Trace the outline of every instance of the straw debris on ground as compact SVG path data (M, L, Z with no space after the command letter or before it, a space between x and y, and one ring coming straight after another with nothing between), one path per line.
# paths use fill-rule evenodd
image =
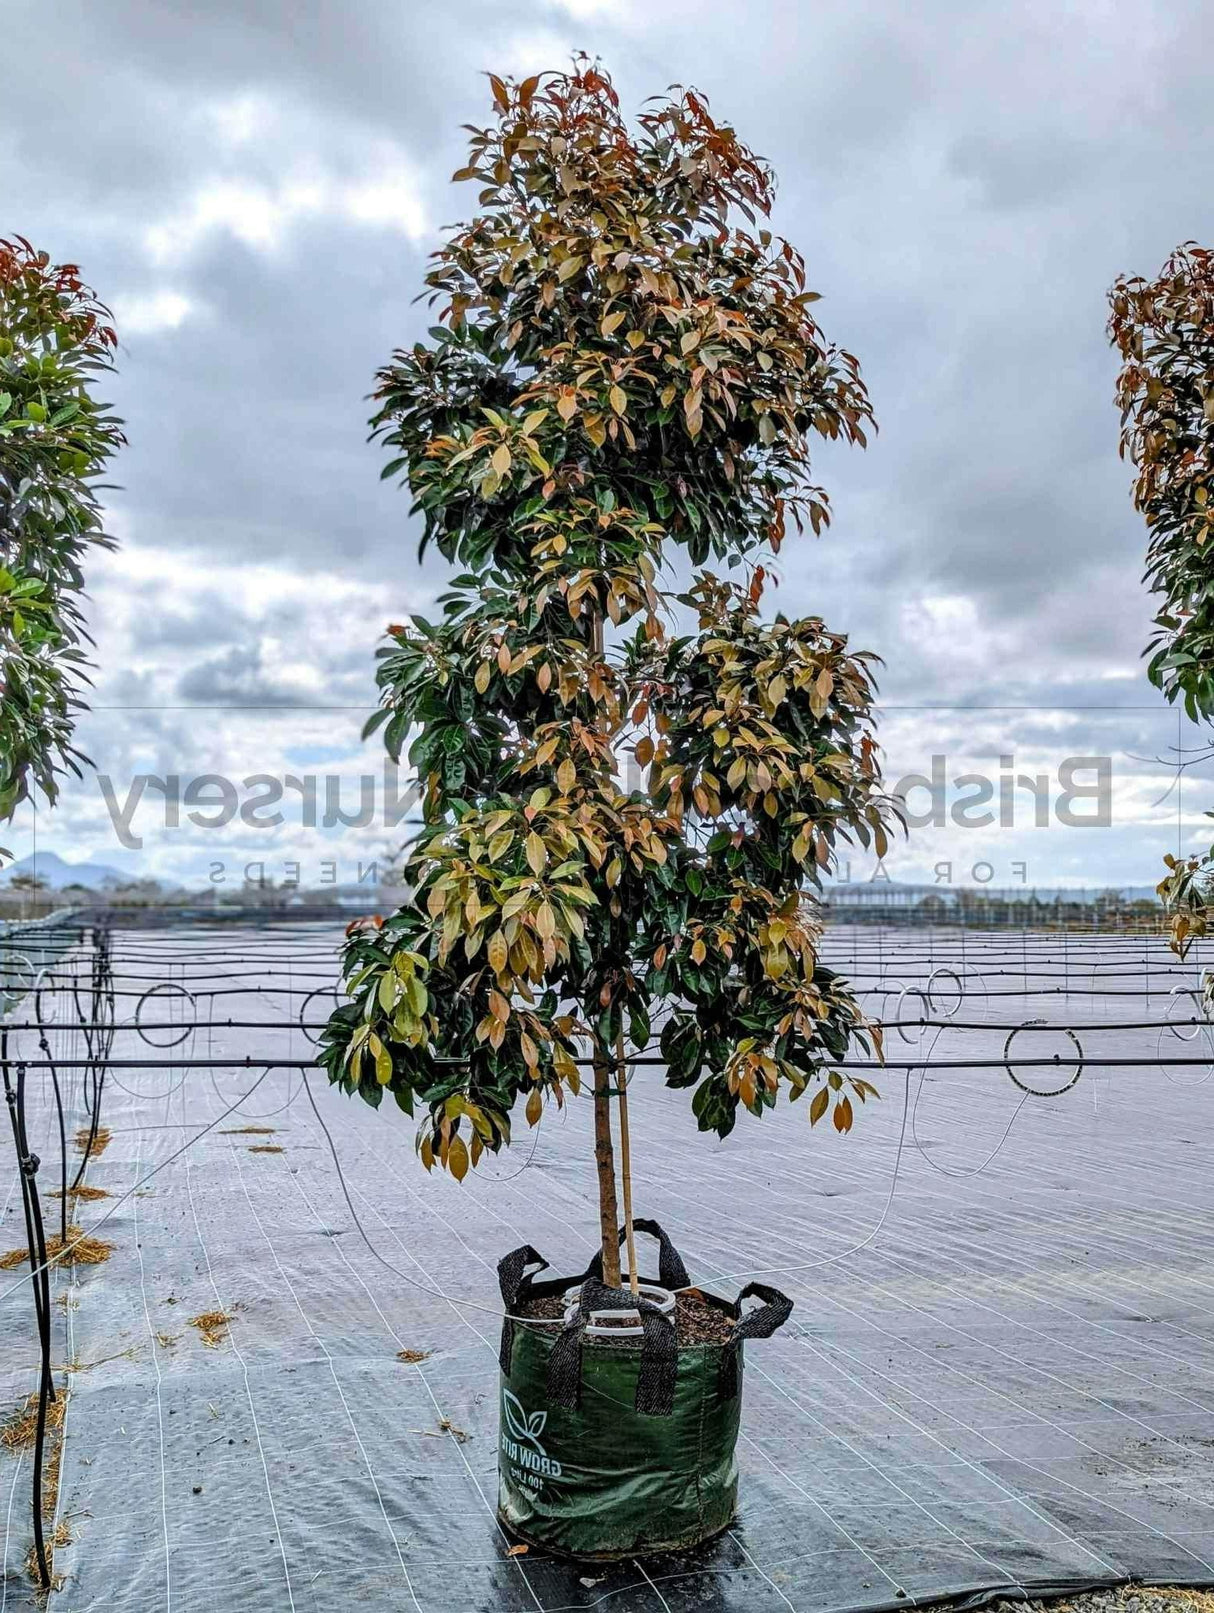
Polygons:
M44 1459L41 1512L46 1528L44 1543L52 1590L59 1591L66 1577L55 1572L54 1555L56 1548L70 1545L73 1538L68 1520L64 1517L54 1522L58 1506L63 1449L63 1427L68 1393L66 1381L56 1387L56 1399L48 1403L46 1417L47 1432ZM0 1438L7 1448L18 1452L33 1446L36 1434L38 1396L30 1396L5 1427ZM39 1606L46 1606L47 1588L42 1585L35 1544L31 1541L25 1560L26 1571L35 1588Z
M417 1364L430 1358L433 1352L426 1350L401 1349L397 1352L396 1359L405 1364Z
M227 1338L229 1325L235 1318L232 1314L219 1310L201 1313L189 1319L189 1324L199 1331L205 1346L215 1348Z
M32 1448L36 1436L39 1395L35 1392L29 1395L16 1412L11 1415L0 1430L0 1443L6 1449L14 1452ZM48 1403L46 1414L46 1425L48 1432L60 1429L64 1420L66 1396L61 1392L56 1395L55 1400Z
M80 1127L75 1136L75 1145L78 1152L83 1153L88 1152L91 1158L100 1157L110 1143L112 1135L108 1127L100 1126L93 1137L91 1149L89 1145L90 1132L88 1127Z
M48 1264L95 1265L103 1263L109 1259L115 1246L105 1240L85 1234L82 1227L69 1223L65 1239L58 1233L49 1234L46 1239L46 1252ZM0 1255L0 1270L14 1269L29 1260L28 1247L21 1246Z
M260 1154L281 1154L285 1152L282 1146L261 1144L262 1145L251 1145L247 1151Z
M73 1538L69 1522L62 1518L45 1538L45 1547L51 1584L48 1590L58 1593L66 1583L66 1574L54 1572L54 1549L72 1544ZM42 1586L41 1577L35 1544L31 1543L26 1555L25 1566L28 1577L35 1585L40 1606L46 1606L47 1588Z
M66 1197L77 1202L91 1202L108 1199L112 1196L107 1190L82 1183L67 1190ZM56 1190L47 1196L54 1199L60 1199L65 1196L62 1191Z
M58 1368L53 1369L74 1373L86 1372L115 1361L126 1360L134 1361L139 1359L144 1348L143 1344L137 1342L128 1346L122 1350L87 1361L83 1361L78 1358L67 1363L62 1369Z
M449 1418L440 1416L437 1429L426 1429L416 1428L409 1431L414 1434L431 1438L441 1438L450 1437L460 1444L466 1443L473 1437L464 1430L456 1425Z
M248 1125L234 1128L227 1128L219 1132L218 1135L274 1135L277 1128L257 1125Z
M1059 1599L997 1600L990 1605L987 1613L1214 1613L1214 1591L1206 1589L1128 1584L1086 1592Z

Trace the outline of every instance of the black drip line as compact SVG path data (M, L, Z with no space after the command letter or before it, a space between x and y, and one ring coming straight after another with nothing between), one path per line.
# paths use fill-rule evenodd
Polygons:
M67 1246L69 1192L80 1184L90 1159L99 1127L105 1072L113 1044L115 998L110 933L103 925L90 930L70 932L71 945L88 944L90 951L86 1006L81 1002L78 979L71 979L71 993L79 1018L73 1028L82 1031L88 1056L85 1060L56 1060L52 1055L41 1005L45 981L37 978L33 986L41 1060L13 1060L9 1055L10 1023L0 1027L0 1065L20 1183L36 1330L39 1343L38 1398L34 1438L31 1505L35 1558L42 1590L50 1590L53 1580L46 1545L43 1474L45 1469L48 1407L57 1399L52 1370L50 1273L42 1199L37 1184L42 1161L29 1144L26 1106L27 1072L32 1069L50 1070L57 1114L60 1155L60 1257ZM64 1068L84 1069L89 1121L87 1144L69 1190L66 1124L58 1071Z

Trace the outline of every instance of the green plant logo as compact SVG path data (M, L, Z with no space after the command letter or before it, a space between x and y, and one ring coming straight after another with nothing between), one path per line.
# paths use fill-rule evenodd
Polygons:
M501 1410L501 1451L511 1465L511 1478L536 1486L539 1477L562 1478L561 1463L548 1456L539 1438L546 1426L548 1413L544 1410L528 1413L517 1397L510 1390L503 1388Z

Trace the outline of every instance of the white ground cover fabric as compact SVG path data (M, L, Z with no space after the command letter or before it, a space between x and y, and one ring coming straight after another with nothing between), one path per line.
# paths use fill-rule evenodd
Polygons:
M130 1197L98 1230L116 1246L106 1264L55 1274L56 1366L70 1365L59 1511L73 1542L55 1553L64 1581L50 1605L73 1613L798 1613L890 1606L1018 1584L1214 1581L1214 1242L1211 1239L1209 1141L1214 1120L1214 1066L1118 1068L1101 1061L1162 1052L1212 1058L1208 1033L1187 1042L1158 1024L1170 1016L1187 1036L1201 960L1176 966L1160 941L840 931L830 941L837 961L892 1017L903 987L925 987L948 1028L888 1033L889 1057L945 1061L1000 1058L1011 1023L1075 1026L1087 1061L1079 1081L1058 1099L1029 1098L1000 1070L885 1071L849 1137L809 1127L804 1102L757 1121L745 1116L725 1144L696 1134L687 1094L641 1068L631 1089L636 1210L663 1223L690 1266L693 1280L734 1295L759 1267L796 1302L791 1324L747 1355L738 1525L696 1556L591 1568L513 1555L495 1523L498 1256L535 1243L557 1272L581 1269L596 1228L588 1103L574 1103L462 1183L426 1174L414 1156L412 1123L389 1102L377 1113L309 1076L367 1237L404 1276L394 1275L369 1250L350 1214L300 1074L272 1070L241 1109ZM141 992L160 979L188 987L205 1028L165 1051L164 1060L306 1058L310 1044L298 1029L226 1029L224 1019L295 1022L311 990L335 978L336 930L115 931L119 1020L130 1020ZM120 1196L248 1090L262 1068L114 1070L106 1077L104 1154L88 1168L89 1183ZM35 1605L23 1562L30 1543L28 1455L0 1452L1 1613ZM37 1385L33 1312L22 1271L0 1273L0 1407L14 1407ZM44 1191L57 1185L58 1141L49 1082L30 1074L33 1138ZM1 1248L24 1238L7 1136L0 1143ZM1074 1064L1074 1047L1058 1030L1018 1036L1012 1056L1059 1054L1064 1077ZM64 1073L70 1135L83 1120L81 1073ZM145 1023L187 1012L171 990L145 1002ZM234 1318L212 1346L189 1319L216 1310ZM114 1057L157 1057L130 1027L118 1030ZM54 1032L60 1058L82 1055L79 1032ZM80 1206L86 1228L113 1208L109 1200ZM1139 1031L1085 1028L1152 1021Z

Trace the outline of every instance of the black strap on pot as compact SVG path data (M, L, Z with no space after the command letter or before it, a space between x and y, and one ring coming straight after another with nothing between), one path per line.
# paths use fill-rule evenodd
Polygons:
M671 1291L675 1291L689 1286L689 1277L683 1261L663 1228L655 1221L648 1219L636 1219L633 1224L635 1231L645 1233L656 1239L659 1245L659 1285ZM603 1278L601 1248L592 1259L586 1271L586 1276L601 1283ZM622 1244L626 1236L626 1228L620 1227L617 1240Z
M553 1404L573 1410L580 1404L584 1333L592 1311L615 1310L640 1312L642 1330L635 1408L644 1415L668 1416L672 1413L677 1369L676 1333L673 1318L643 1296L634 1296L627 1290L608 1287L591 1275L582 1285L576 1311L555 1339L549 1358L547 1381L548 1398Z
M519 1306L526 1302L534 1277L548 1268L548 1264L531 1245L519 1248L501 1258L497 1267L498 1282L505 1312L499 1351L499 1364L503 1374L510 1375L515 1324L512 1318Z
M787 1320L793 1310L793 1302L777 1290L759 1283L750 1283L741 1292L735 1305L736 1322L729 1339L722 1350L720 1366L720 1390L724 1398L736 1397L739 1382L738 1365L741 1344L745 1339L771 1337ZM762 1300L763 1304L746 1312L742 1310L743 1302L751 1296Z

